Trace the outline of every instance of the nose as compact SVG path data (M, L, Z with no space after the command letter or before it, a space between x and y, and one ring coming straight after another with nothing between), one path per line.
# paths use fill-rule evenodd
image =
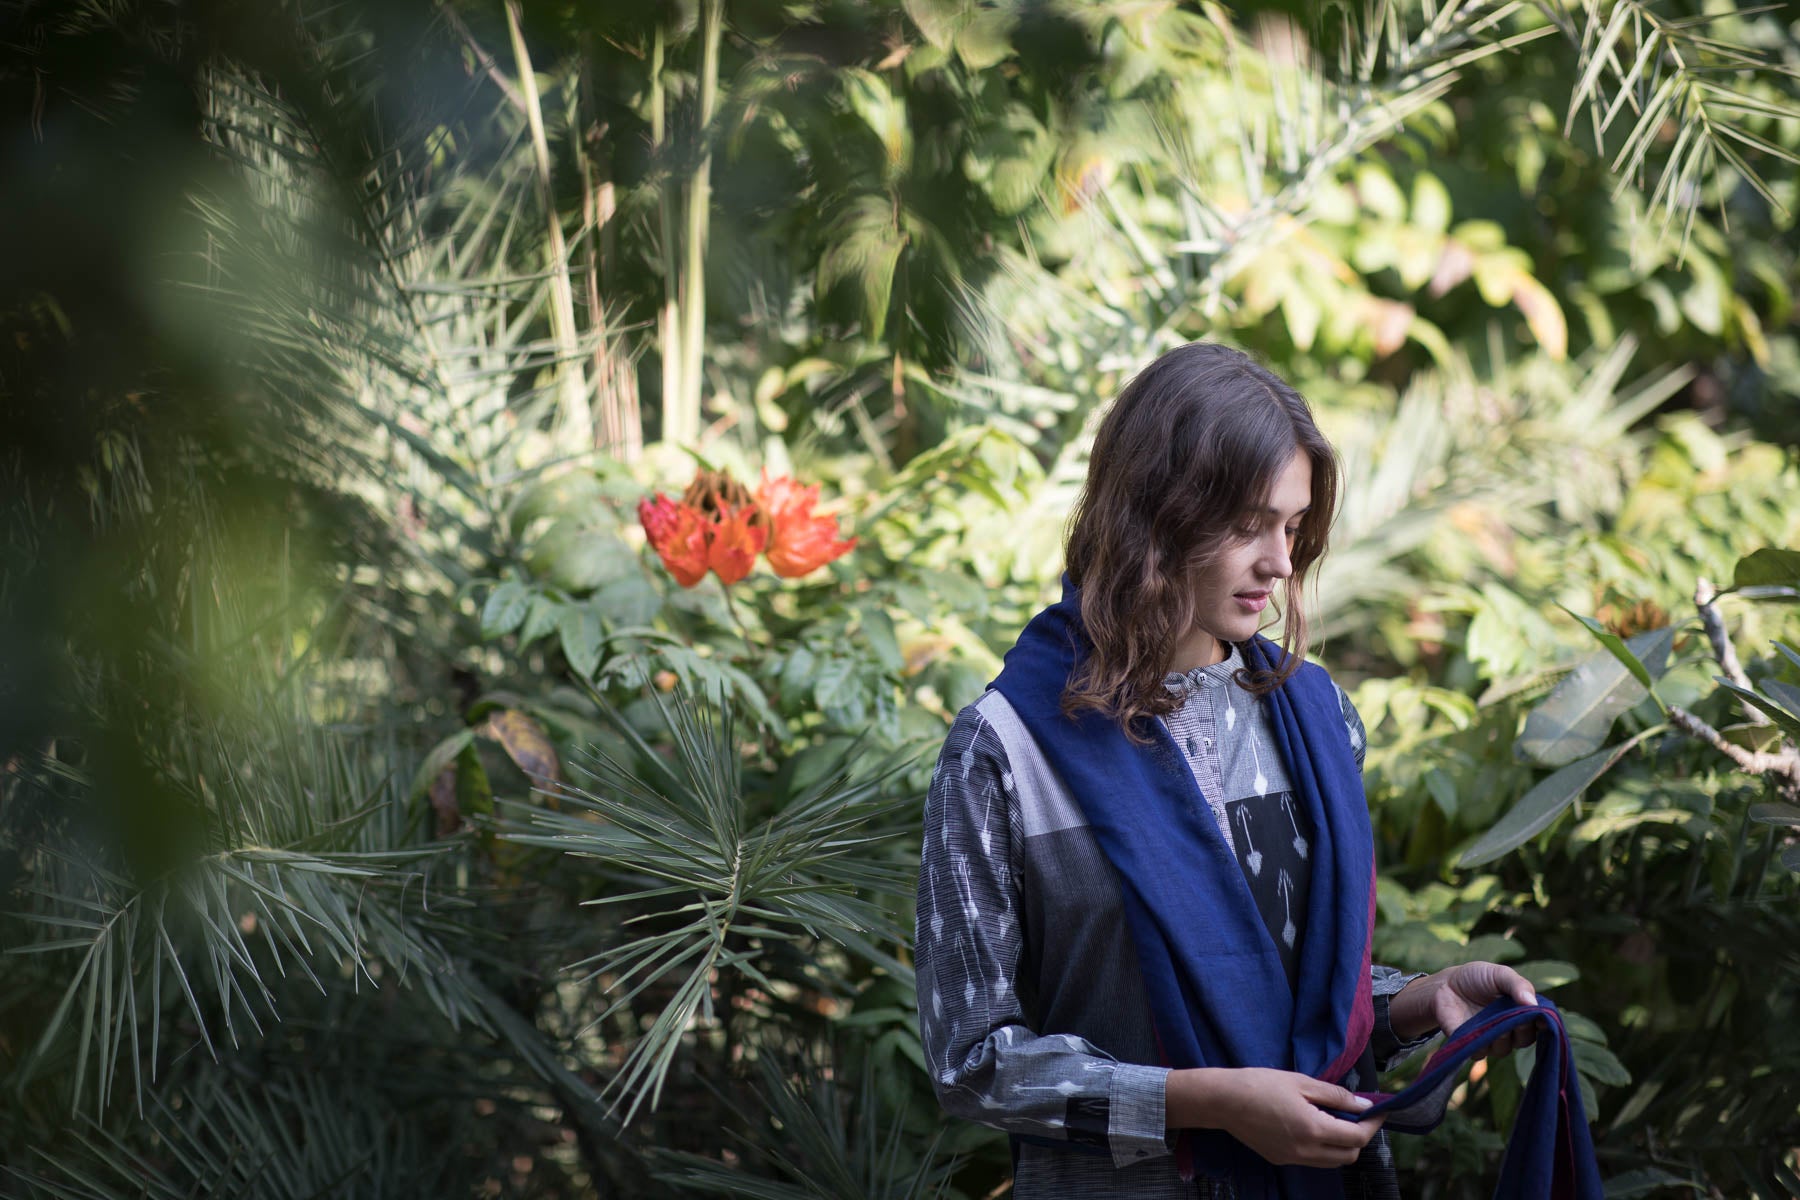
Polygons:
M1277 527L1268 534L1258 566L1265 575L1275 579L1285 579L1291 576L1293 572L1288 539L1284 529Z

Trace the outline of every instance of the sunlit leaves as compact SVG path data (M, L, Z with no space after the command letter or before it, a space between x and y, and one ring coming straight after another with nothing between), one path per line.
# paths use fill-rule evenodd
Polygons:
M1518 742L1519 752L1536 762L1558 767L1593 754L1606 740L1616 719L1644 698L1648 690L1610 649L1582 659L1543 703L1532 711ZM1653 677L1664 668L1676 632L1672 627L1637 635L1623 645L1647 675Z
M1723 191L1722 183L1735 178L1757 191L1774 208L1782 205L1752 160L1800 163L1792 151L1767 137L1769 121L1800 117L1800 105L1782 73L1761 48L1735 40L1724 27L1731 18L1725 13L1698 19L1677 19L1642 0L1612 0L1605 4L1584 3L1577 15L1572 4L1560 2L1541 6L1579 46L1580 75L1570 101L1569 129L1584 112L1595 140L1605 147L1621 115L1630 118L1612 159L1620 190L1633 184L1647 189L1649 210L1661 213L1660 237L1679 222L1683 245L1690 235L1697 210ZM1676 130L1673 144L1663 150L1659 145L1668 129Z

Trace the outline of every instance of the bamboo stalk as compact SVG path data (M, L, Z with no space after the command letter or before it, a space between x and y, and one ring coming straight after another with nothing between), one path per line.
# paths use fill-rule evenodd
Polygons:
M704 269L710 210L710 148L711 126L716 107L723 0L702 0L702 62L699 83L699 107L696 135L700 140L700 156L687 188L686 203L685 259L681 296L683 327L681 340L682 368L681 406L685 432L690 439L698 434L701 422L701 387L704 376L705 323L705 290Z
M587 260L584 276L590 333L594 336L591 378L599 407L600 437L605 450L624 462L636 461L642 450L642 434L635 370L611 335L601 298L600 265L605 258L603 238L616 211L616 192L606 165L605 128L596 126L593 132L597 154L589 155L584 135L574 141L583 194L583 223ZM576 102L578 114L584 103L591 104L589 75L583 70Z
M594 445L593 420L578 354L579 345L566 245L555 201L548 146L543 122L541 100L523 34L519 0L506 0L505 10L536 163L538 184L547 226L551 300L551 329L559 361L556 368L559 400L558 424L564 436L582 451Z
M658 322L658 338L662 372L662 441L677 443L691 441L698 424L684 422L679 308L673 184L667 175L659 188L660 256L665 296ZM653 151L659 154L667 148L666 95L662 80L666 51L666 34L660 23L654 34L651 62L651 118Z

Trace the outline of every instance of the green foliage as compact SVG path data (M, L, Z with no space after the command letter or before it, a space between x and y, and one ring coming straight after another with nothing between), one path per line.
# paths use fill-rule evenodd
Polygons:
M593 1020L602 1025L670 971L681 979L608 1086L626 1105L626 1121L646 1099L654 1106L684 1036L698 1019L713 1024L715 988L733 990L730 975L777 993L783 987L764 970L763 949L768 943L830 940L904 976L907 970L882 948L904 937L888 915L911 881L904 862L888 853L904 800L882 795L881 775L852 784L842 775L780 798L779 807L761 812L743 786L737 742L729 709L714 714L690 707L677 692L672 706L658 704L678 756L672 766L626 722L613 718L631 752L629 758L594 757L587 765L594 779L590 789L554 786L542 794L561 811L525 807L502 831L507 840L587 859L623 886L593 902L639 910L620 924L627 941L570 965L582 986L603 980L609 1003Z
M1614 1193L1795 1191L1800 800L1788 784L1800 710L1793 459L1800 389L1795 277L1796 32L1786 12L1657 2L1259 7L952 3L461 6L385 4L30 9L4 162L0 372L20 400L4 453L0 735L0 1155L25 1195L962 1195L990 1195L1007 1171L1002 1138L942 1123L922 1066L905 948L912 839L931 749L1060 573L1060 541L1105 400L1152 354L1196 336L1236 340L1303 387L1345 461L1341 518L1318 586L1324 651L1372 730L1366 777L1383 865L1377 953L1411 969L1491 957L1560 992ZM807 578L679 588L643 544L634 505L683 484L696 465L820 481L858 548ZM1439 1136L1399 1147L1426 1195L1481 1192L1523 1079L1517 1059L1471 1080Z

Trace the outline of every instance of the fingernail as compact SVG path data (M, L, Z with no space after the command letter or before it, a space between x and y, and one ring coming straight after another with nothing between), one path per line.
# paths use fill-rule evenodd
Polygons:
M1352 1094L1352 1106L1359 1111L1372 1107L1373 1101L1365 1097Z

